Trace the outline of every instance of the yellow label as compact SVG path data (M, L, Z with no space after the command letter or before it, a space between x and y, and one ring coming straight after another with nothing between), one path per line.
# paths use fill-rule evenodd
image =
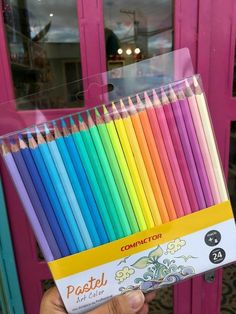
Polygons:
M209 227L233 218L231 206L229 201L227 201L183 217L178 219L151 229L137 233L127 237L89 250L53 261L48 263L55 281L56 280L63 278L113 261L151 248L157 245L163 244L176 238L182 237Z

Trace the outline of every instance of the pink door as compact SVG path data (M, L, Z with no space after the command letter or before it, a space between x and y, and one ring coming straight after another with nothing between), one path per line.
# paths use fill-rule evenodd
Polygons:
M162 1L149 1L142 2L135 0L106 1L98 0L56 1L56 6L41 0L23 0L14 5L8 0L0 1L3 14L0 14L0 103L15 97L23 97L21 101L0 105L0 116L1 134L76 111L73 107L91 104L91 93L86 93L81 96L80 89L89 87L73 82L81 78L127 64L181 47L189 47L196 71L202 75L208 98L214 124L222 127L215 129L225 170L228 166L230 120L236 120L236 115L233 108L234 99L232 95L232 76L228 79L227 70L232 69L234 54L233 0L219 1L203 0L192 0L190 5L188 0ZM42 260L16 194L3 166L1 165L12 234L26 313L37 314L42 293L42 282L50 277L49 270ZM174 287L173 313L178 314L219 314L221 290L221 270L212 276L201 276ZM36 93L56 85L63 86L46 96L43 92L39 100L32 96L25 101L25 95ZM218 88L218 76L225 92L217 95L213 92ZM222 55L228 56L230 51L231 60L224 58L224 62L219 62ZM230 115L225 115L226 107Z

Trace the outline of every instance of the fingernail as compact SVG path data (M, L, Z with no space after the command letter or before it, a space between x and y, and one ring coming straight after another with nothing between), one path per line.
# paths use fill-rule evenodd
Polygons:
M145 299L143 293L139 290L134 290L136 291L131 291L127 293L126 294L127 298L128 296L128 301L130 305L133 310L140 309L140 308L144 303Z

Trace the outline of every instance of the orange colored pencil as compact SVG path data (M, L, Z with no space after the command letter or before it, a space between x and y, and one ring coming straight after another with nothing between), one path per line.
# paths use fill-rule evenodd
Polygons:
M139 145L144 162L148 175L153 191L160 213L163 223L167 222L169 221L169 217L165 202L161 191L160 184L157 178L155 169L154 167L152 158L149 151L149 145L153 146L153 143L151 143L150 136L153 137L151 129L144 116L146 111L137 112L135 107L130 97L128 98L129 106L129 112Z
M176 219L177 217L174 204L172 198L171 193L167 181L166 176L161 160L160 154L157 147L154 135L151 124L151 122L156 123L159 122L155 121L156 117L155 110L149 97L147 93L144 93L145 99L145 109L143 103L139 103L138 108L140 118L143 128L144 132L152 159L158 181L159 181L161 190L165 203L170 220Z

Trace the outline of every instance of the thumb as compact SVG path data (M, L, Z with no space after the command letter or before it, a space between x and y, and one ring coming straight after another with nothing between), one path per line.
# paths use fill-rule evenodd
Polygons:
M134 314L138 312L143 306L145 301L145 298L142 292L138 290L134 290L136 291L131 291L123 295L122 295L115 297L108 302L88 313L86 314Z

